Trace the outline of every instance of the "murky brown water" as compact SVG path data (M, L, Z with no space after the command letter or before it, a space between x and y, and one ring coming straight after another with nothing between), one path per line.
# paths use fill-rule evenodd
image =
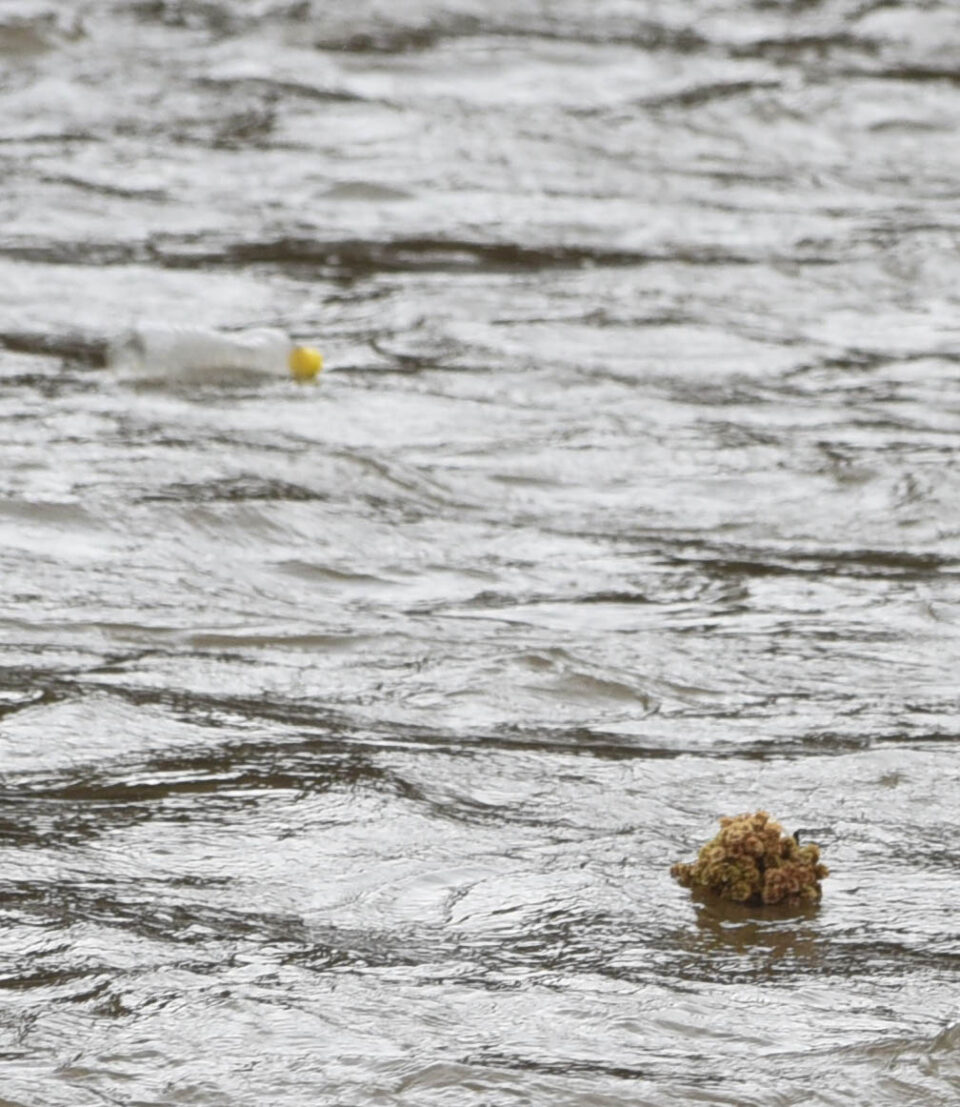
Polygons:
M58 5L11 0L0 8L0 646L0 1103L5 1107L174 1104L378 1107L950 1105L960 1097L960 989L957 670L960 663L960 8L938 3L413 0L405 5L156 0ZM748 913L692 902L667 871L712 834L716 816L762 806L822 845L833 872L818 911ZM102 366L105 344L140 319L225 328L276 326L323 346L330 370L315 389L272 378L127 383Z

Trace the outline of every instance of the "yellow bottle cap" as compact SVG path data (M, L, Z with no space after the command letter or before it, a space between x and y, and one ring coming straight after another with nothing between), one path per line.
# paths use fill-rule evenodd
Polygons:
M291 375L298 381L306 381L314 379L323 368L323 358L320 352L315 348L303 346L298 346L291 349L288 358L288 364Z

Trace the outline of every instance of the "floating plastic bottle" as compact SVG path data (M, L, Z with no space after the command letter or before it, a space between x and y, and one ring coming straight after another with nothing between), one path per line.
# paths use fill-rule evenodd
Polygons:
M215 381L236 373L278 375L286 373L301 381L314 379L322 368L323 359L319 352L311 347L295 345L285 333L277 329L261 328L238 332L223 332L212 329L155 323L140 323L111 345L108 359L110 367L120 376L130 379L194 379Z

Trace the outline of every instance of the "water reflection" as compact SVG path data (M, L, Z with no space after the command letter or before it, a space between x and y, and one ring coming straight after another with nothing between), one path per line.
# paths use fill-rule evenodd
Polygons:
M730 954L735 954L738 962L737 972L751 971L758 978L783 974L818 974L826 967L822 952L825 937L815 924L820 910L820 905L789 906L778 904L749 907L706 897L692 896L697 929L693 951L713 963L723 960L730 966Z

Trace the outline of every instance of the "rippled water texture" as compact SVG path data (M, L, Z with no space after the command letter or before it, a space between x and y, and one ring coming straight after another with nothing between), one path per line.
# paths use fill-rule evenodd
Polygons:
M0 770L0 1103L5 1107L190 1104L217 1107L574 1107L952 1105L960 1095L957 671L960 664L960 9L949 3L775 0L415 0L402 4L203 0L107 0L58 6L11 0L0 7ZM832 870L818 911L740 913L693 901L667 871L714 833L716 816L763 807L823 847ZM277 378L127 383L103 367L105 343L140 319L225 328L275 326L324 349L329 370L315 388Z

